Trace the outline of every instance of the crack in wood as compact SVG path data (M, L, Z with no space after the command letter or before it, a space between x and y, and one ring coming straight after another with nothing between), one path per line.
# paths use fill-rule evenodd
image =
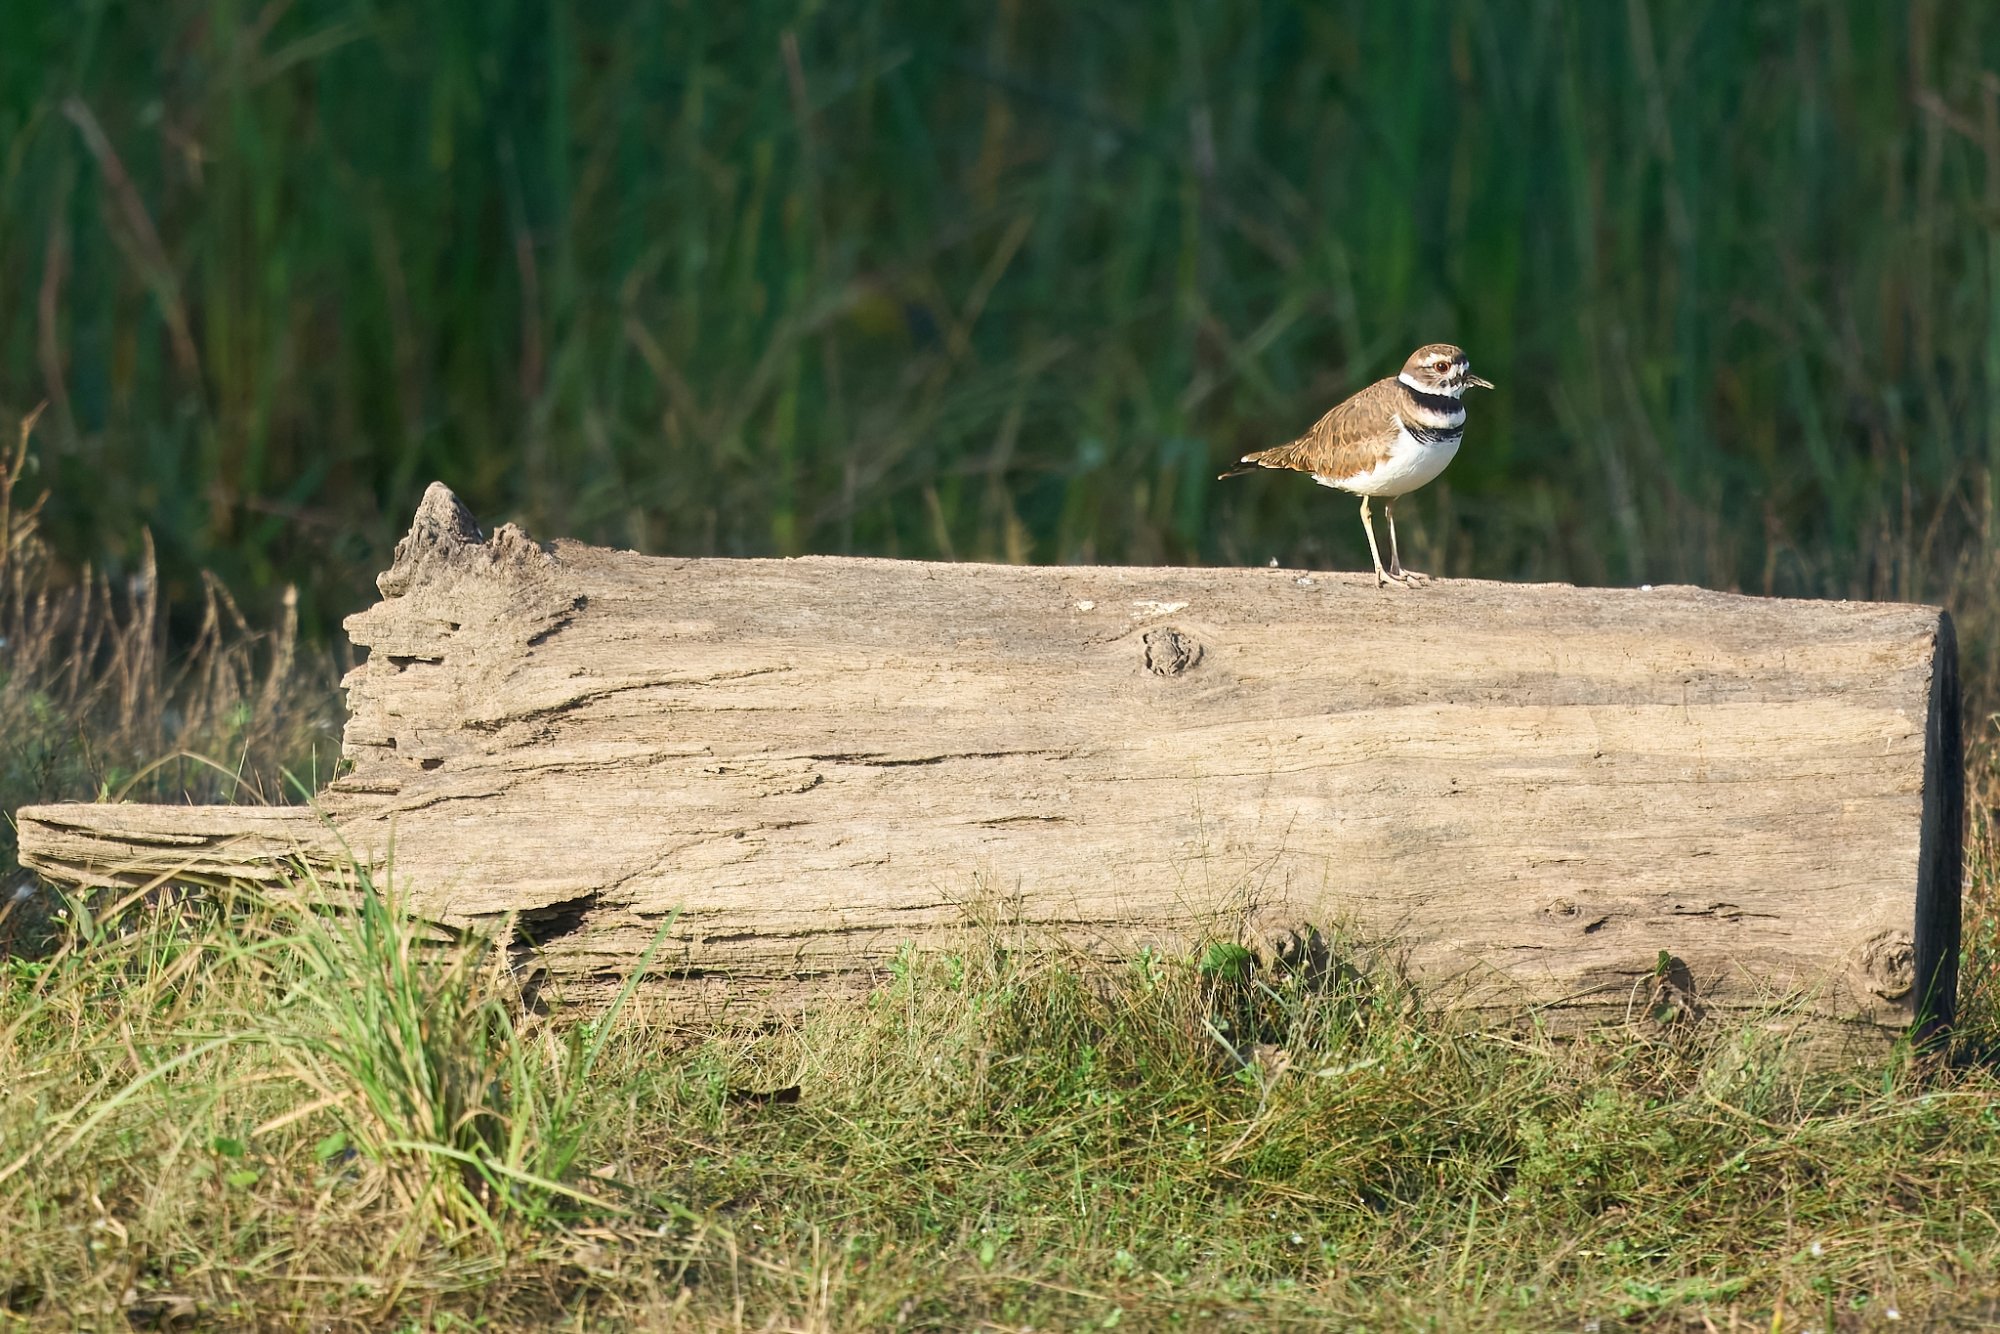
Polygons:
M599 901L599 891L591 890L580 895L522 911L517 917L514 932L514 942L535 946L545 946L562 937L574 934L584 926L589 914Z
M1015 758L1043 758L1066 759L1074 757L1067 749L1027 748L978 751L948 752L930 755L901 757L892 756L884 752L837 752L771 757L884 768L933 766L955 761L992 760Z
M1693 907L1678 903L1671 905L1667 911L1672 917L1704 917L1729 921L1752 919L1779 920L1778 914L1747 910L1734 903L1716 902L1703 907Z
M768 667L729 672L710 673L697 676L670 676L612 683L598 688L579 690L558 701L500 714L466 718L463 725L469 729L493 734L513 726L549 721L610 698L639 691L680 687L698 687L786 673L793 669L782 667Z
M584 594L577 594L572 598L568 607L553 614L551 623L529 636L525 642L525 647L531 649L542 646L570 624L587 605L588 599Z

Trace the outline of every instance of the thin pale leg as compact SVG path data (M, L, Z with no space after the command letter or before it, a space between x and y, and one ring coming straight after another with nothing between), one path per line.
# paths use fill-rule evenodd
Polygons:
M1418 572L1405 570L1400 563L1393 513L1394 499L1387 499L1384 504L1384 514L1388 523L1391 542L1391 560L1388 572L1389 577L1412 586L1418 586L1429 582L1429 576Z
M1373 531L1368 496L1362 496L1360 503L1360 513L1370 548L1378 581L1378 588L1384 586L1391 577L1385 570L1380 558L1378 545Z

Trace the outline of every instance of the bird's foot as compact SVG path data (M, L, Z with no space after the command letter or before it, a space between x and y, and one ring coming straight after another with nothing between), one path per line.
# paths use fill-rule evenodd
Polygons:
M1398 565L1384 572L1387 579L1410 588L1423 587L1431 582L1431 575L1404 569Z

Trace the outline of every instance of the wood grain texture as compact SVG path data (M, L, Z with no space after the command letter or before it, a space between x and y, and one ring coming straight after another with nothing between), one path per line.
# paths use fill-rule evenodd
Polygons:
M856 559L674 560L529 539L510 527L484 539L449 491L433 486L374 606L347 621L368 659L349 676L348 770L321 795L324 814L69 806L21 812L22 861L58 878L124 882L174 861L244 876L281 848L387 862L423 914L462 924L513 920L552 980L583 996L629 967L669 913L680 912L661 965L691 998L789 1004L864 981L904 947L953 948L974 920L1001 920L1105 955L1187 947L1207 933L1269 940L1314 924L1383 944L1434 997L1573 1025L1648 1013L1660 1001L1721 1017L1785 1002L1809 1020L1878 1033L1949 1015L1958 908L1956 674L1949 625L1933 607L1764 600L1689 589L1602 590L1447 581L1419 592L1376 588L1372 577L1271 570L993 567Z

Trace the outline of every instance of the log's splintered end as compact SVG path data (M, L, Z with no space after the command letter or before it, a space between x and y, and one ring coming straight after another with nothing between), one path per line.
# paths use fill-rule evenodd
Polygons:
M408 591L419 571L434 558L446 558L468 547L484 544L485 537L472 513L447 485L440 481L431 482L417 508L409 533L397 543L391 568L377 576L378 590L386 597L399 597Z
M503 524L489 539L468 507L441 481L431 482L417 508L409 533L397 543L391 568L377 576L377 588L387 599L405 596L432 569L457 564L467 553L476 552L490 565L519 569L554 565L550 551L513 524Z

